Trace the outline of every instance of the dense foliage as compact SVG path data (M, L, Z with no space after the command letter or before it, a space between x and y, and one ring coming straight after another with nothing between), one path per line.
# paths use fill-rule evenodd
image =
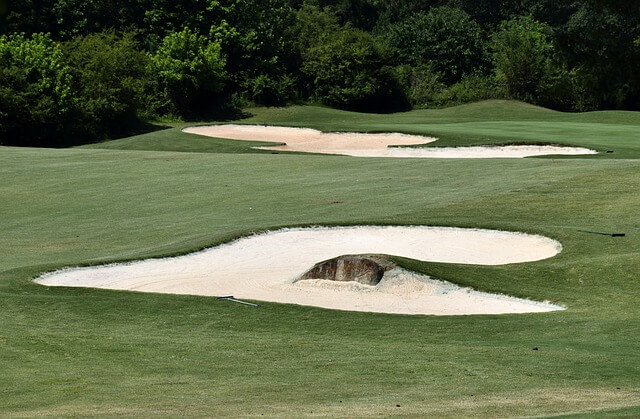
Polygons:
M136 42L131 34L118 37L112 33L106 32L79 37L63 44L66 57L74 81L75 101L74 111L76 135L88 137L102 137L111 133L117 133L125 128L135 124L140 110L144 109L148 97L149 81L149 56L138 49Z
M543 100L552 86L556 67L554 62L555 48L549 37L550 29L547 25L536 21L529 17L523 17L501 23L498 31L494 34L492 48L494 52L494 61L497 78L503 82L509 96L516 99L532 102Z
M206 37L194 33L188 27L179 32L172 32L164 38L156 52L151 57L151 64L152 72L156 75L159 86L157 96L160 101L158 109L165 113L173 113L184 115L195 114L202 105L206 108L208 104L215 101L215 97L223 91L227 77L224 69L225 61L221 54L221 47L219 42L209 42Z
M481 27L463 11L456 8L440 7L432 9L427 13L421 12L397 23L389 25L384 31L383 38L395 53L400 62L416 66L432 63L434 70L441 74L443 79L449 83L459 82L465 74L484 70L485 49Z
M73 138L114 136L142 120L160 116L195 118L251 104L282 105L296 101L313 101L345 109L373 111L389 111L415 107L443 106L490 98L513 98L563 110L640 109L640 7L632 1L605 0L555 2L548 0L191 0L178 2L167 0L128 0L121 3L103 0L18 0L8 3L0 1L0 51L0 144L43 144L64 143L59 136Z
M37 145L48 144L63 133L71 111L73 100L71 70L64 60L61 47L48 36L35 33L30 39L20 35L0 36L0 139L11 138L23 145Z
M388 65L388 56L368 33L356 29L341 30L329 37L326 42L313 47L307 50L304 56L304 62L301 70L311 81L315 98L319 101L339 108L365 110L377 110L392 108L400 95L391 71Z

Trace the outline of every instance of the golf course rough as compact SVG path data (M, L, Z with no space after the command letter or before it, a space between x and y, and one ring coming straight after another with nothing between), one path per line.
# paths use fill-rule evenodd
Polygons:
M582 147L574 147L551 145L505 145L453 147L407 147L409 146L424 145L434 142L437 138L399 133L377 133L323 132L308 128L298 128L274 126L225 124L221 125L200 126L184 128L184 132L210 137L248 141L260 141L277 143L271 146L254 147L263 150L345 155L357 157L422 158L519 158L549 155L583 155L598 154L595 150Z
M336 282L315 278L298 280L300 276L319 262L344 255L371 254L390 255L425 261L461 264L496 265L537 261L555 256L563 249L557 241L541 236L501 231L444 227L406 226L358 226L344 227L289 228L245 237L232 242L188 255L171 258L151 259L136 262L70 269L48 273L36 279L39 284L55 286L87 287L160 293L217 296L233 295L238 298L314 306L338 310L407 314L441 315L525 313L561 310L561 306L477 291L434 279L395 267L385 274L376 286L353 282Z

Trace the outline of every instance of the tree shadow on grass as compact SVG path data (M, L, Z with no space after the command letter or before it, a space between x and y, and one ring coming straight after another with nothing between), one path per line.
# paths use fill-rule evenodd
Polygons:
M168 123L143 121L132 116L122 118L102 126L63 124L57 127L53 125L30 126L20 130L3 134L0 130L0 146L56 148L69 148L115 140L151 133L172 128ZM237 121L249 118L254 115L241 109L225 107L214 109L210 108L202 112L180 118L176 117L176 121L182 121L190 123L202 123L214 121L224 122Z
M206 112L193 114L183 118L184 122L195 123L204 123L213 121L220 122L231 122L238 121L250 118L255 115L242 109L236 109L228 108L230 109L219 110L215 112Z
M99 143L99 142L124 138L164 130L172 127L167 125L142 121L136 121L132 123L124 123L119 127L113 127L109 131L109 135L99 136L62 136L55 144L51 144L44 146L51 148L69 148L89 144Z

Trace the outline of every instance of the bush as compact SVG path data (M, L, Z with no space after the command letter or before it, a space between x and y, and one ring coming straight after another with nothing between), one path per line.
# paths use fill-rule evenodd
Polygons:
M441 74L433 70L432 66L426 65L415 67L406 65L395 68L396 75L412 105L419 108L440 107L450 106L490 99L507 98L505 87L495 77L478 74L466 76L461 81L450 86L446 86L441 80Z
M571 100L571 105L570 110L581 112L590 111L597 109L602 106L602 103L606 96L601 94L598 87L599 83L596 75L584 69L583 67L578 67L569 73L570 91L569 96Z
M268 106L280 106L284 105L295 97L296 80L293 76L286 74L279 77L271 77L267 75L260 75L245 82L245 89L250 100L256 104Z
M11 145L45 146L59 144L67 123L72 104L72 85L70 69L65 63L62 51L59 45L43 34L34 34L30 39L20 35L0 36L0 144Z
M221 46L219 42L211 42L205 37L192 32L188 27L182 31L170 34L164 38L156 53L151 56L152 71L157 75L158 88L156 108L159 113L173 113L183 116L189 116L201 113L208 110L222 102L227 76L225 69L225 60L221 52Z
M495 77L478 75L471 75L464 78L459 82L445 89L437 96L436 101L439 106L449 106L475 102L491 99L499 99L507 97L505 86L498 81Z
M433 66L429 65L422 65L414 67L406 64L395 69L396 76L404 91L404 92L412 106L419 107L428 107L437 104L438 96L445 88L445 84L441 80L443 75L433 70Z
M330 8L326 8L322 9L305 3L296 14L296 24L293 29L295 36L295 42L299 51L303 52L310 48L321 44L325 42L332 36L341 29L337 18Z
M575 11L562 28L562 36L563 52L572 70L571 75L576 96L576 107L583 110L606 109L632 109L636 110L640 108L640 9L637 2L610 1L590 1L576 2Z
M78 114L77 129L81 135L88 135L94 137L102 137L106 135L125 131L139 122L138 117L145 105L145 90L148 86L148 55L139 51L131 33L119 38L112 33L107 32L78 38L64 45L64 51L68 62L72 69L76 94L75 105Z
M313 47L306 51L301 71L307 76L316 100L331 106L346 109L366 111L386 111L406 108L408 104L394 76L393 71L387 64L388 56L369 34L356 29L345 29L335 34L326 43Z
M556 60L556 51L550 36L552 30L546 25L536 21L530 17L520 17L513 20L503 22L493 37L492 47L497 76L505 84L508 95L512 98L539 104L548 104L553 87L562 76L562 69Z
M405 20L387 27L382 37L385 43L396 52L401 63L414 66L429 65L437 72L442 74L442 80L446 83L453 83L459 81L465 74L483 69L487 63L485 48L485 44L480 26L460 9L447 7L432 8L428 13L419 13Z

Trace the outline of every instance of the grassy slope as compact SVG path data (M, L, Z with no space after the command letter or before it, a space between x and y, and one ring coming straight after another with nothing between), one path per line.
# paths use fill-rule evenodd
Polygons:
M33 414L218 415L263 414L297 416L304 414L354 415L542 415L601 411L630 416L640 412L640 363L636 352L640 334L637 300L640 243L638 215L640 175L637 160L399 160L297 155L258 155L102 150L50 150L1 148L0 157L0 315L0 415ZM397 316L330 311L298 306L262 303L255 309L205 298L42 287L28 281L35 274L56 267L184 252L254 230L311 223L315 224L384 223L472 226L532 231L560 239L566 250L548 261L499 267L460 266L403 261L412 268L477 288L554 301L569 306L566 312L530 315L446 317ZM328 111L336 124L354 117L353 129L360 130L362 115ZM578 233L578 229L627 232L623 240ZM306 108L272 111L275 124L284 112L301 113ZM621 126L635 119L635 114L623 117Z
M436 110L418 110L404 113L387 115L354 113L319 107L300 106L287 108L260 108L251 110L252 116L236 123L283 125L288 126L306 126L325 131L390 131L437 136L439 141L428 146L459 146L484 144L547 143L583 146L602 151L610 150L614 153L582 157L587 159L618 158L640 158L640 114L632 112L596 112L577 114L557 112L518 102L504 101L490 101L481 103ZM172 130L147 134L131 138L86 146L90 148L216 152L239 152L270 153L262 150L252 150L250 146L266 144L208 139L180 132L180 128L189 125L181 122Z

